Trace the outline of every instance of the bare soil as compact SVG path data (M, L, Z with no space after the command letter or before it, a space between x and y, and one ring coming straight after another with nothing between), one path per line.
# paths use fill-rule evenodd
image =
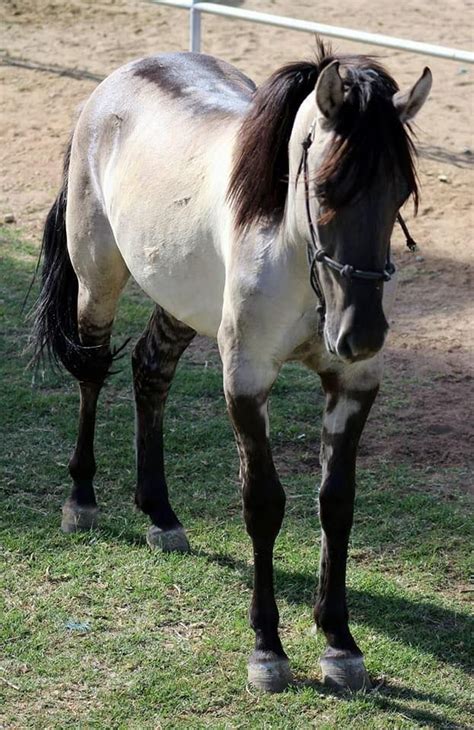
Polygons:
M472 136L473 66L338 41L335 47L345 51L378 53L403 87L412 84L427 63L435 76L430 100L417 119L422 195L419 217L413 220L410 208L405 212L412 234L421 246L415 256L404 250L402 234L394 234L394 257L402 275L387 351L386 388L380 397L364 437L362 451L388 460L406 461L428 467L469 467L474 449L474 429L472 416L473 344L472 270L473 188L474 141ZM1 103L0 148L0 221L10 215L29 238L39 241L45 213L55 195L60 177L61 157L78 105L90 94L97 82L88 78L79 78L13 66L12 58L71 70L80 77L82 70L102 78L118 66L141 55L187 48L187 14L136 0L27 0L3 0L0 9L0 67ZM252 1L232 3L260 10L468 49L472 47L472 4L467 0L433 3L426 0L404 0L383 6L374 0L351 1L276 0L261 2ZM311 36L207 16L203 20L203 50L229 60L259 82L285 61L311 56L313 44Z

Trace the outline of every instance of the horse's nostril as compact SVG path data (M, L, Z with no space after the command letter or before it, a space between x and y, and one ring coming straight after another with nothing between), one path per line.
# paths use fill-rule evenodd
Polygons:
M341 332L337 340L335 349L338 356L342 359L351 362L367 359L374 356L382 347L385 339L386 329L382 331L378 332L365 333L358 335L352 330Z
M337 340L335 350L336 348L336 353L341 359L348 360L353 360L353 353L350 341L350 333L341 333Z

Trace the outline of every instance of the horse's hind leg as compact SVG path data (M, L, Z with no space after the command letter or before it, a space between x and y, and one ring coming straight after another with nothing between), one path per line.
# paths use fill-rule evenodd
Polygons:
M97 506L93 483L96 467L94 455L94 438L97 402L103 383L109 372L113 359L110 344L111 333L118 300L129 275L107 222L80 212L79 220L68 222L68 246L71 258L78 280L77 322L79 343L74 347L66 366L79 382L80 400L78 435L74 451L69 463L69 470L73 483L71 494L63 507L61 528L68 533L91 528L96 524Z
M151 547L158 547L167 552L173 551L184 552L189 551L189 544L183 527L170 505L164 468L163 447L163 413L170 386L180 357L195 335L195 331L177 320L160 307L157 306L144 333L134 349L132 360L136 409L136 434L137 474L136 505L151 518L153 525L148 529L147 540Z
M79 382L80 394L80 405L78 435L74 451L68 465L73 484L71 495L63 505L61 527L63 531L69 533L92 528L96 525L96 520L98 509L93 484L96 467L93 449L97 400L107 371L102 372L98 369L97 373L98 377L97 381Z

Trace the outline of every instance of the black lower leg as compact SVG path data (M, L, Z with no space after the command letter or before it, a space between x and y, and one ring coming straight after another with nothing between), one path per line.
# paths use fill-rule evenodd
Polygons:
M255 646L256 652L272 653L280 657L286 657L278 633L279 616L274 594L273 575L273 548L283 520L285 501L285 494L274 467L261 406L257 399L243 396L233 398L228 395L228 405L235 432L240 455L243 490L243 509L246 528L252 540L254 559L254 587L249 615L251 625L255 632Z
M80 400L78 435L74 451L69 463L69 470L73 483L71 495L63 506L62 529L67 532L90 528L95 525L97 509L96 499L93 484L96 467L94 455L94 438L97 402L99 394L110 367L113 358L109 345L111 324L101 329L88 327L87 334L80 330L81 345L75 345L68 357L67 366L71 373L79 380Z
M165 476L163 449L163 413L170 386L180 357L195 335L195 331L175 319L161 308L157 306L145 332L135 347L132 358L136 411L137 489L135 499L137 506L150 517L154 525L163 530L168 530L181 525L169 502L167 482Z
M279 614L275 599L273 580L273 548L275 537L265 540L252 538L254 563L254 587L249 614L250 624L255 633L255 650L266 652L270 651L282 657L286 656L278 633L279 619Z
M80 397L80 404L78 434L74 451L69 463L69 470L73 483L71 495L71 501L79 506L95 506L96 502L93 484L96 467L94 455L94 439L97 401L105 379L109 371L112 360L112 354L109 346L112 323L108 326L92 331L91 326L84 332L84 324L80 330L81 346L76 346L73 362L70 369L79 381Z
M80 408L78 436L74 452L69 462L69 471L73 481L73 485L71 493L71 500L80 506L96 505L96 501L93 484L96 467L94 455L94 438L97 402L102 383L80 382L79 386L80 390Z
M355 465L358 442L369 411L377 392L377 388L365 391L344 391L334 378L322 377L326 394L326 407L324 416L321 451L323 475L319 498L322 539L318 595L314 613L317 625L324 631L330 651L357 655L361 653L349 630L346 597L346 566L349 537L352 525L355 490Z

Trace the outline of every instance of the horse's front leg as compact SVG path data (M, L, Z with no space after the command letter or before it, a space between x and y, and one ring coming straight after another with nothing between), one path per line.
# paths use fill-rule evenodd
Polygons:
M248 677L250 682L258 688L272 692L282 691L291 679L289 664L278 634L279 616L274 594L273 577L273 547L281 526L284 513L285 495L274 466L268 436L267 397L276 374L271 364L257 367L251 355L242 353L228 338L220 338L219 343L224 366L224 387L229 414L234 430L240 458L240 471L242 483L243 513L247 531L252 539L254 562L254 585L249 617L256 636L255 647L248 664Z
M352 525L355 490L355 467L358 442L379 386L379 367L348 366L346 374L337 375L332 373L320 374L326 397L321 446L322 482L319 497L320 518L322 530L319 588L314 614L317 626L325 633L328 647L320 660L324 683L337 688L356 690L371 687L364 665L362 654L349 630L346 597L346 564L349 538ZM349 370L357 372L356 378L353 372L349 381Z

